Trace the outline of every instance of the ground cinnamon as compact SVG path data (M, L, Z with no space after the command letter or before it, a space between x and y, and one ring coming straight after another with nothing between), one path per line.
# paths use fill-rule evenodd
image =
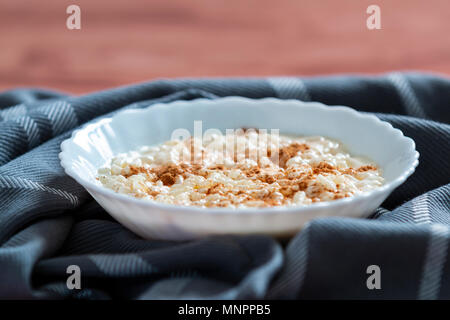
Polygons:
M276 192L263 189L256 192L245 192L241 190L234 192L228 192L229 199L223 201L216 206L223 206L225 202L230 201L232 202L235 196L241 196L250 201L263 201L266 206L274 206L282 204L283 199L292 199L298 191L305 191L308 189L312 202L320 201L319 195L324 192L328 192L332 194L334 199L339 199L350 196L340 191L340 185L336 183L336 189L332 190L316 183L318 175L339 174L346 174L353 175L371 170L377 170L377 168L371 165L367 165L356 168L338 169L329 163L322 161L309 167L299 168L287 167L287 163L291 158L296 156L301 152L309 151L309 145L302 143L294 142L278 150L279 161L279 165L269 169L260 167L259 163L256 165L248 167L248 164L236 166L246 177L270 185L277 183L279 187ZM148 175L153 182L161 181L164 186L173 186L177 181L178 177L187 178L192 175L202 176L206 179L213 171L224 171L231 170L221 164L205 167L203 164L195 163L193 158L191 158L191 163L168 164L154 168L148 168L140 166L130 166L124 176L127 178L133 175L144 173ZM223 183L216 183L207 189L205 194L208 195L218 194L227 197L227 192ZM152 196L158 195L157 192L148 190L148 194Z

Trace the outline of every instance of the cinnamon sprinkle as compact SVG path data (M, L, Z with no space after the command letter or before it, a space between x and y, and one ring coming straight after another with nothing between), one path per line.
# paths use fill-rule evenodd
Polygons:
M285 168L286 168L286 164L288 160L289 160L293 157L296 156L299 151L303 152L307 150L309 150L309 146L305 144L302 144L295 142L279 150L279 163L280 167Z
M354 195L346 189L346 183L334 183L326 177L329 176L349 175L360 181L365 176L360 173L379 169L372 165L364 165L358 168L339 168L326 161L314 162L310 160L310 146L305 143L293 142L277 150L269 150L265 162L238 162L236 151L234 155L235 165L226 165L219 164L207 166L204 161L205 150L202 151L200 164L194 158L194 140L184 141L192 153L187 162L177 162L154 166L142 165L144 166L130 165L123 167L121 175L127 179L137 175L141 177L129 180L135 183L142 183L142 175L146 184L150 182L154 186L140 187L140 198L148 194L153 199L167 192L168 189L161 189L161 182L164 187L171 187L191 177L200 176L206 180L189 180L193 181L200 181L198 186L190 184L195 195L189 195L191 201L208 201L203 205L219 207L249 203L258 206L278 206L290 203L305 202L294 197L304 197L309 203L321 201L325 193L327 199L340 199ZM226 174L223 179L228 179L234 175L232 179L238 183L229 183L224 180L207 180L216 171ZM287 164L289 160L297 156L306 156L307 164ZM245 158L249 158L249 150L245 149ZM244 135L251 129L243 129ZM246 189L249 182L251 186L258 186ZM238 170L237 176L232 170ZM160 182L159 187L155 187Z
M340 173L353 175L359 172L365 172L371 170L376 170L376 167L369 165L362 166L356 169L350 168L340 170L326 162L322 161L313 166L312 173L306 172L294 179L289 177L289 170L282 167L275 173L270 174L264 172L259 166L255 166L248 168L240 167L241 171L248 177L252 177L268 185L275 183L280 185L279 192L285 199L292 199L296 192L301 191L305 191L312 183L314 187L311 191L313 195L317 195L323 192L329 192L333 194L333 199L339 199L350 196L339 191L340 185L336 183L336 190L326 189L314 183L318 175ZM180 165L172 164L165 165L157 168L147 169L143 167L130 166L129 173L126 177L141 173L145 173L149 175L155 174L154 182L159 180L166 186L171 186L175 184L178 176L186 178L190 175L200 175L206 178L211 172L227 170L223 165L215 165L205 169L201 165L181 163ZM309 150L302 144L294 143L280 150L283 158L286 159L295 155L298 150ZM280 201L276 199L272 191L266 194L255 196L249 195L249 199L254 200L261 200L268 206L277 205ZM206 195L219 194L223 194L223 183L217 183L207 189ZM245 193L241 190L235 195L241 195ZM158 195L153 191L148 194L154 196ZM318 201L315 196L312 200L314 202Z

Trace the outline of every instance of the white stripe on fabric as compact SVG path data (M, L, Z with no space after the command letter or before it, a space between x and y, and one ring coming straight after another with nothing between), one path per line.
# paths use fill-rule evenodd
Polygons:
M27 111L27 108L25 104L18 104L20 105L13 106L3 110L0 110L0 117L4 120L8 120L21 116L26 115Z
M311 98L306 87L304 83L300 78L288 77L274 77L270 78L267 78L267 80L274 90L279 98L284 99L296 99L304 101L311 101Z
M156 268L140 257L136 255L122 255L118 256L106 255L90 255L89 258L97 267L101 271L106 275L111 276L138 276L147 275L151 273L157 272Z
M406 114L417 117L422 118L426 118L426 114L420 104L419 101L412 88L405 77L399 73L392 73L387 76L388 80L392 83L399 95L401 99L406 110Z
M423 196L417 197L415 198L411 201L413 214L413 219L416 224L429 224L432 222L428 203L428 195L426 192Z
M58 135L77 126L78 124L78 120L76 115L70 103L63 101L58 101L54 103L46 106L44 106L39 108L39 111L43 113L47 116L50 121L52 127L53 135Z
M59 189L46 186L37 182L32 181L28 179L15 177L5 176L0 176L0 187L15 189L26 189L39 190L57 195L68 200L74 206L78 206L80 202L78 197L66 191Z
M430 237L423 269L422 278L421 276L418 299L425 300L431 300L438 299L441 285L441 281L443 270L445 264L448 248L448 240L450 236L450 230L447 226L439 224L434 224L430 226Z
M38 126L33 119L28 116L24 116L16 119L15 122L16 122L25 130L27 134L28 144L30 149L40 144L40 137L39 128Z

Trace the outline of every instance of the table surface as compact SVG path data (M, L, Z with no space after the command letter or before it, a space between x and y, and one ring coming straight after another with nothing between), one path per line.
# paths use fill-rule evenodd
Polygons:
M21 86L51 88L77 94L127 84L160 78L218 76L314 75L338 73L380 73L395 70L421 70L450 75L450 0L339 0L244 0L153 0L149 1L127 0L110 1L104 0L42 0L38 1L18 0L2 0L0 14L0 38L2 45L0 52L0 90ZM66 25L66 7L75 3L81 7L81 30L67 30ZM381 30L368 30L366 26L367 8L372 3L381 7Z

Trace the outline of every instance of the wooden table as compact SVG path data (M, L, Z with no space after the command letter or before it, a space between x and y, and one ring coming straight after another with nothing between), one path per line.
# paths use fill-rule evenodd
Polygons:
M450 1L446 0L270 0L121 0L117 1L93 0L3 0L0 6L0 90L21 86L34 86L58 89L73 93L83 93L115 86L159 78L218 76L315 75L348 72L377 73L395 70L422 70L450 74ZM66 7L75 3L81 7L82 30L67 30L66 25ZM381 7L381 30L368 30L366 26L366 9L372 3Z

